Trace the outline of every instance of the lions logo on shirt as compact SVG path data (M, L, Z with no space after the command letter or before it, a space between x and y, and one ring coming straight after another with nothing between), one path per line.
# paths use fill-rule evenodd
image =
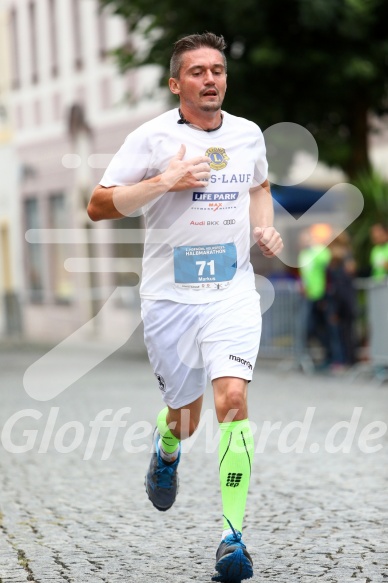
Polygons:
M226 167L229 158L226 153L224 148L216 147L210 147L205 153L211 160L210 167L215 170L220 170Z

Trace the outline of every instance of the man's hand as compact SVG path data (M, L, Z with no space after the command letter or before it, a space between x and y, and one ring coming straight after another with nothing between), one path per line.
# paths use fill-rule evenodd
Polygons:
M198 156L187 160L183 160L186 150L186 146L182 144L177 154L171 160L164 174L164 179L169 186L168 191L181 191L193 188L207 187L210 176L210 168L209 164L211 160L205 156Z
M282 251L283 247L283 243L280 235L274 227L256 227L253 231L253 236L261 251L265 257L271 258L277 255Z

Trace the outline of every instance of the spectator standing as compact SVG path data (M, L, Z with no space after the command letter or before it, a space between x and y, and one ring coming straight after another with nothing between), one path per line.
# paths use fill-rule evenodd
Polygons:
M388 230L386 226L381 223L375 223L370 230L370 235L373 247L372 248L370 256L371 276L376 281L380 281L388 275Z
M331 258L331 253L327 246L315 243L309 232L303 232L301 238L301 242L302 250L300 251L298 260L300 275L303 285L304 301L302 305L302 312L301 316L303 331L303 343L305 348L307 347L308 339L314 337L319 341L323 348L324 352L323 366L327 365L331 361L329 332L327 318L327 304L325 296L326 292L326 270Z
M326 271L326 287L327 309L330 349L333 368L345 366L352 366L356 361L356 346L354 325L357 311L356 296L354 281L356 266L352 252L348 234L343 231L329 246L331 258Z

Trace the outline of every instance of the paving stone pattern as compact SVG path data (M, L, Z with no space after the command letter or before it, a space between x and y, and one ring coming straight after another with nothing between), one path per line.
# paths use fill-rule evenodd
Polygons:
M9 453L9 440L0 449L0 583L23 582L50 583L167 583L210 582L222 526L217 464L218 455L213 438L217 428L213 414L211 388L207 391L204 408L207 422L196 438L185 444L180 471L181 484L177 502L169 512L161 513L154 509L145 494L143 483L150 451L150 432L161 403L156 381L146 361L129 359L123 351L105 361L52 401L42 402L31 399L23 389L23 372L39 355L37 348L4 347L0 353L1 428L16 411L32 409L41 414L40 420L25 416L15 423L10 435L13 443L21 446L28 438L24 431L35 430L37 437L31 452ZM253 557L255 572L252 582L328 582L333 583L388 582L388 560L387 433L368 444L383 446L376 453L363 453L357 445L359 434L368 423L387 420L387 386L377 387L360 379L350 382L344 377L311 377L270 367L260 362L250 387L250 417L257 426L256 442L266 423L281 423L261 445L255 457L244 530L244 539ZM106 419L123 407L130 407L123 416L126 426L118 428L111 455L103 461L109 428L101 428L94 450L83 459L92 428L90 424L103 409L111 410ZM336 423L350 420L356 406L362 408L350 453L324 451L325 438ZM314 414L303 451L279 452L280 432L289 423L303 420L308 407L314 407ZM64 424L75 421L84 428L84 438L71 453L58 453L57 446L71 445L77 431ZM130 426L139 438L129 444L145 451L127 452L122 442ZM52 408L57 415L54 425L44 432ZM299 429L293 429L286 442L290 447L295 441ZM334 441L338 445L346 435L343 428ZM45 432L46 442L40 445Z

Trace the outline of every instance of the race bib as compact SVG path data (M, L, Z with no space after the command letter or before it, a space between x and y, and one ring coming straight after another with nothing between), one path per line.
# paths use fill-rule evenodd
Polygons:
M212 288L215 289L222 289L228 286L236 273L237 265L237 251L234 243L198 246L182 246L174 248L174 273L175 283L177 287L196 289Z

